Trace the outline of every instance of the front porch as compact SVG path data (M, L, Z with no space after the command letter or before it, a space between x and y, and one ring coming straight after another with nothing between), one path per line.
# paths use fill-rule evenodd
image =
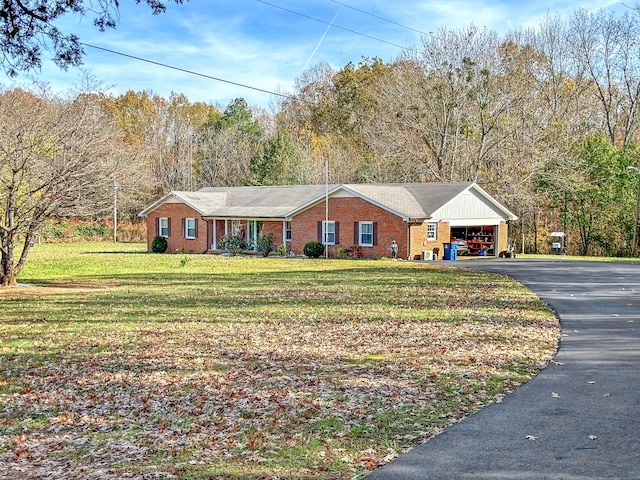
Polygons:
M221 254L225 252L221 247L221 242L224 237L229 236L237 236L242 238L247 244L246 254L257 253L258 249L258 240L263 235L272 235L274 248L276 248L280 245L284 245L286 253L291 250L291 220L285 220L279 221L260 219L234 218L206 218L209 232L208 253L216 253Z

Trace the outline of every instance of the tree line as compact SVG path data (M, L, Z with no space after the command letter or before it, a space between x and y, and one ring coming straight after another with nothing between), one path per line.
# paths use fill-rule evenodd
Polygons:
M566 231L570 253L621 255L636 253L637 230L636 199L640 162L638 156L640 81L640 11L633 8L622 14L578 10L571 17L547 16L532 28L513 31L503 35L475 26L439 30L396 59L365 58L337 69L325 64L315 65L297 78L292 91L274 101L271 111L249 105L240 97L223 107L192 101L178 92L165 99L149 92L132 92L117 96L99 90L99 82L87 78L84 87L62 99L39 87L0 90L0 169L3 254L21 215L28 220L20 234L33 235L45 217L69 215L99 218L109 217L115 200L121 215L132 217L153 199L170 190L195 190L205 186L299 184L324 183L327 165L330 183L442 182L475 181L520 217L509 229L517 248L532 252L548 251L551 231Z

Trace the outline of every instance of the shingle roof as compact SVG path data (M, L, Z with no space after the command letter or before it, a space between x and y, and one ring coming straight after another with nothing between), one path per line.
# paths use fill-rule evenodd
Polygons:
M349 184L344 187L373 202L404 217L414 219L421 219L430 218L434 212L473 184L471 181L462 183L436 183L392 184Z
M302 205L322 197L327 189L327 185L297 185L293 186L252 186L230 187L207 187L195 192L179 191L172 191L139 214L143 217L170 197L174 197L192 207L202 215L206 217L239 218L247 217L258 218L285 218L287 214ZM331 184L329 188L336 187Z
M273 186L213 187L207 187L195 192L175 191L170 193L145 209L139 216L145 216L172 197L192 207L204 217L231 218L287 218L324 199L327 189L330 194L344 190L407 219L429 219L435 211L464 191L474 186L484 194L489 196L472 182L457 183L367 184Z

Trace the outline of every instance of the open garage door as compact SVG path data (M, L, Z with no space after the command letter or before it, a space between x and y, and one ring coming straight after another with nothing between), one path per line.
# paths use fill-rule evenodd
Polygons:
M477 226L457 226L451 228L452 241L455 237L458 244L458 255L483 256L497 256L498 225L479 225ZM466 249L462 246L466 244Z

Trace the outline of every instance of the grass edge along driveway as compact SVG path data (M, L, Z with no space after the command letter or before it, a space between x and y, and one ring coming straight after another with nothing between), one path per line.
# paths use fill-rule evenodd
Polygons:
M450 263L416 264L410 262L317 260L146 254L140 244L37 245L20 281L30 285L0 292L0 476L36 479L58 474L70 479L167 478L194 479L347 479L361 476L516 388L544 367L556 352L559 324L549 308L533 294L507 277L456 268Z

